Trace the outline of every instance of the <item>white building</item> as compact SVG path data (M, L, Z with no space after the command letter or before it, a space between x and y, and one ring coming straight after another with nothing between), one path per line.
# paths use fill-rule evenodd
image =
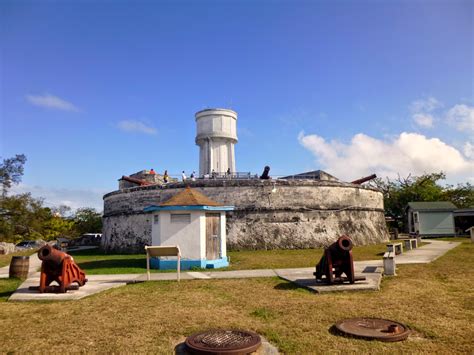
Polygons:
M226 254L226 220L225 211L233 210L234 206L224 206L214 201L197 191L188 187L163 203L146 207L143 211L152 213L152 246L179 246L181 253L181 269L189 269L193 267L204 268L217 268L229 266ZM176 257L162 257L151 259L151 267L161 269L176 269Z
M234 144L238 142L236 125L237 117L237 112L227 109L217 109L208 109L197 112L195 116L197 128L197 132L195 142L200 148L199 174L202 176L214 172L218 174L225 174L229 168L231 173L236 172Z

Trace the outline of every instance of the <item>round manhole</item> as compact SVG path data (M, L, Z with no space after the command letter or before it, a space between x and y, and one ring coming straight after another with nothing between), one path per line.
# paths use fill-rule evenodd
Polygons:
M375 318L353 318L351 319L345 319L340 321L335 324L335 327L343 334L366 339L371 339L388 342L392 342L404 340L407 338L410 333L408 327L400 323L391 320Z
M194 354L248 354L253 352L258 349L261 344L261 339L259 335L250 331L236 330L211 330L205 332L197 333L190 336L186 339L185 343L189 351Z

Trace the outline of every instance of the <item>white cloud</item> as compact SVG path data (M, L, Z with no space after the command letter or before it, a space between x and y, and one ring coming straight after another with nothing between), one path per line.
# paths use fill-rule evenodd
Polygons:
M419 99L412 102L410 106L410 110L414 113L425 112L431 112L434 110L443 106L442 103L435 98L433 97L429 97L425 99Z
M134 132L147 134L151 135L155 135L157 132L156 128L149 126L146 124L140 121L134 120L121 120L117 125L117 127L121 130L125 132Z
M433 117L431 114L423 113L417 113L412 115L412 117L415 122L417 125L425 128L429 128L433 127L434 118Z
M9 194L30 193L36 198L44 198L44 205L48 207L57 207L61 205L65 205L75 209L83 207L92 207L99 211L103 211L103 195L109 191L95 189L85 190L61 188L52 188L21 183L12 187Z
M448 111L446 115L448 122L454 125L458 130L463 131L474 132L474 107L463 104L459 104L454 106Z
M59 110L76 112L80 110L72 103L53 95L47 94L41 95L27 95L26 98L28 102L36 106Z
M326 142L322 137L315 135L306 135L302 131L298 137L300 144L313 153L321 168L333 174L337 177L347 181L375 173L381 177L396 177L398 173L403 176L443 171L447 174L450 181L454 179L460 182L474 179L474 160L470 159L453 147L436 138L428 138L421 134L405 132L394 138L385 140L373 138L361 133L354 136L348 145L337 141Z
M435 120L433 115L429 113L443 106L436 98L432 97L427 97L429 98L416 100L411 103L409 107L412 114L412 118L417 125L424 128L432 128Z
M474 159L474 144L469 143L471 142L466 142L464 145L463 149L464 151L464 155L469 158Z

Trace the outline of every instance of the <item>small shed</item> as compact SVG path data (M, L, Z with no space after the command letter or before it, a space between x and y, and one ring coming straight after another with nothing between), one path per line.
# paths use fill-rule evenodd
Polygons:
M181 269L189 269L194 267L201 268L216 268L225 267L229 265L226 253L226 211L232 211L234 206L225 206L210 199L197 190L187 187L163 203L146 207L144 211L152 214L152 246L162 246L179 245L181 252ZM151 259L151 267L161 269L176 269L178 260L174 257L161 257Z
M433 202L409 202L407 208L409 232L418 234L421 236L455 236L455 231L454 216L453 212L456 210L456 206L452 203L448 201L437 201Z
M469 233L469 228L474 227L474 207L470 207L472 208L468 208L458 209L453 212L454 218L457 235L465 235ZM471 237L473 234L474 232L471 232Z

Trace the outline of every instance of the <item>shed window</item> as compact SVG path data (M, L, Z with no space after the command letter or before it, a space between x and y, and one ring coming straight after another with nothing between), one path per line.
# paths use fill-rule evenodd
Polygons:
M191 219L191 215L189 214L171 214L171 217L170 222L173 223L177 223L186 224L190 223Z
M159 215L154 215L153 222L155 224L159 224Z
M417 223L419 222L419 217L418 212L414 212L413 216L414 218L414 222Z

